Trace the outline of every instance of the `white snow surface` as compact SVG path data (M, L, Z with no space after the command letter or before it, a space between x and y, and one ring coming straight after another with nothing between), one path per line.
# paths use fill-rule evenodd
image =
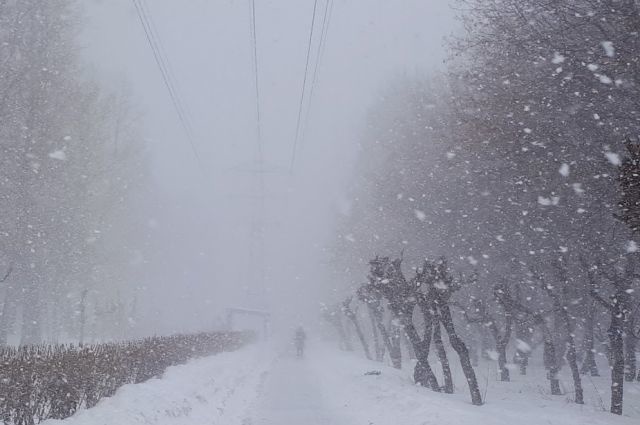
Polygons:
M590 396L591 388L586 389L587 404L580 406L569 401L571 395L551 396L546 393L548 382L539 376L519 377L516 371L512 371L512 382L498 382L495 368L488 373L485 367L475 368L486 403L480 407L471 405L468 390L463 384L464 378L456 365L452 363L456 387L454 395L437 393L410 383L411 367L398 370L351 356L330 357L326 354L320 357L333 364L314 364L322 385L326 390L327 405L336 409L336 413L341 413L344 420L335 424L376 425L534 425L546 424L559 425L609 425L638 423L638 384L631 384L625 388L625 416L619 417L603 411ZM378 376L364 376L366 370L379 370L383 373ZM335 370L341 373L322 373L323 370ZM598 383L608 383L608 378L602 377ZM457 361L455 354L451 352L450 361ZM591 386L589 379L585 377L585 386ZM568 391L569 381L562 380ZM431 364L436 368L438 364L434 358ZM602 394L606 404L608 395Z
M384 364L366 360L356 353L345 353L313 343L304 359L296 359L288 349L277 352L271 346L258 345L233 352L193 361L185 365L170 368L162 378L121 388L114 397L102 401L94 408L80 412L63 423L72 425L141 424L172 425L176 424L267 425L463 425L467 424L524 425L552 424L571 425L637 424L640 413L640 384L625 385L625 415L619 417L603 411L598 400L607 398L608 377L585 378L586 405L580 406L570 402L570 382L563 375L562 384L567 392L565 396L550 396L546 391L544 375L534 373L522 378L513 370L513 382L499 382L491 361L476 369L486 404L480 407L471 405L464 379L457 366L453 364L456 387L454 395L437 393L411 383L412 364L406 359L404 370L396 370ZM380 375L364 375L370 371L381 371ZM59 424L63 421L46 421L47 425ZM439 374L439 367L434 359L433 364ZM457 360L453 353L450 360Z
M103 399L94 408L79 411L73 416L63 421L51 420L42 423L48 425L118 425L141 424L168 425L219 424L230 425L241 424L248 404L255 399L261 381L273 358L266 357L271 351L258 346L252 346L233 352L226 352L213 356L194 360L186 364L168 368L162 379L153 379L143 383L126 385L120 388L113 397Z

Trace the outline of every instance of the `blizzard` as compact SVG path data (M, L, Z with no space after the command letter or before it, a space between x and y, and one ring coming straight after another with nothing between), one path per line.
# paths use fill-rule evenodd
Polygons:
M640 418L640 0L0 0L0 421L1 425L69 424L372 425L524 425L631 424Z

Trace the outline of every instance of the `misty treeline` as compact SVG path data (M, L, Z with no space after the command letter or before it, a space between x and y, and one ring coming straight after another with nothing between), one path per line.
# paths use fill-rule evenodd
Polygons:
M28 344L48 340L85 340L89 337L112 338L123 337L135 312L134 297L125 292L123 282L139 255L131 242L140 235L141 227L131 208L131 193L144 181L145 165L141 158L142 145L136 133L135 116L124 87L112 90L100 86L80 58L81 45L76 40L82 24L79 5L75 0L1 0L0 5L0 236L0 275L5 277L0 284L0 345L12 342Z
M76 345L34 345L18 347L0 347L0 422L9 425L32 425L48 419L65 419L81 409L94 407L102 398L113 396L121 385L140 383L161 375L170 366L181 364L192 358L208 356L224 351L233 351L253 341L256 335L249 332L212 332L208 333L174 335L122 342Z
M624 383L639 379L636 355L640 321L637 229L640 221L640 157L637 137L640 132L640 5L635 0L578 0L567 2L528 0L466 0L458 3L463 33L449 41L452 53L444 73L397 80L381 94L370 112L349 201L345 203L334 257L338 279L349 279L372 318L376 350L385 349L398 367L397 339L407 338L417 358L416 381L440 390L424 352L432 347L444 369L444 391L450 390L446 359L452 350L441 348L444 328L452 349L460 355L475 404L477 387L467 358L490 353L498 362L500 380L509 381L514 363L525 376L530 357L538 355L547 371L550 394L561 394L558 373L566 367L573 382L572 399L583 404L582 379L586 375L611 375L611 413L622 413ZM401 261L375 255L397 257L405 249L405 272L412 269L415 275L404 278ZM363 280L367 266L370 270L368 281ZM335 322L337 314L326 313ZM439 290L447 297L435 297Z

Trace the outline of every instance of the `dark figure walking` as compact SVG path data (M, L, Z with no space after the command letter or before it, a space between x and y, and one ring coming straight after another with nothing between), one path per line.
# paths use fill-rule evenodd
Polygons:
M304 353L304 350L306 335L302 326L300 326L296 329L294 339L296 350L296 354L298 358L302 357Z

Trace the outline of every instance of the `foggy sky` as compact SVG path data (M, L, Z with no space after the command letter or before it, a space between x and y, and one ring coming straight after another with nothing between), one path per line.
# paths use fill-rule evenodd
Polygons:
M256 0L259 73L264 154L266 165L283 171L265 176L267 198L264 214L266 229L267 298L247 297L248 280L248 228L252 214L252 176L242 170L250 168L256 152L255 101L251 56L249 0L147 0L175 74L181 95L193 118L197 149L205 169L202 174L182 131L130 0L85 0L88 22L82 36L83 52L97 77L112 87L129 86L143 120L142 127L152 164L153 185L140 199L149 220L150 245L145 248L139 281L130 283L141 288L141 324L149 333L201 329L210 326L226 306L267 308L281 316L312 322L318 309L318 301L351 282L336 282L326 271L326 248L335 236L333 224L344 199L357 144L365 124L366 111L388 82L399 76L416 74L440 67L446 54L441 41L453 28L453 12L445 0L336 0L305 139L300 145L294 175L288 174L304 68L313 0Z

